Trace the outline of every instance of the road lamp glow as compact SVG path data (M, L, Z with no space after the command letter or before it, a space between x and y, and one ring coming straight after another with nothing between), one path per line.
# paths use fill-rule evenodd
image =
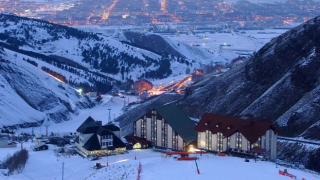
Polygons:
M80 96L83 90L81 88L77 90L76 91L80 94Z

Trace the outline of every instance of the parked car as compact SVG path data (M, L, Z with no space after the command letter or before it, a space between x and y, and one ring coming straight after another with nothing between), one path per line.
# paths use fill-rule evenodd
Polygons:
M89 159L91 161L96 160L100 159L98 158L100 157L95 154L92 155L90 155L86 158Z

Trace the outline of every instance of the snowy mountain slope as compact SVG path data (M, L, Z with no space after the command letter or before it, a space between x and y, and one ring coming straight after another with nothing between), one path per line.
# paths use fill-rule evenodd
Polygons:
M14 16L12 15L0 14L0 41L6 45L11 47L13 51L22 50L27 51L27 53L33 52L50 57L53 55L65 58L69 61L64 61L58 62L65 66L69 66L75 63L87 68L92 71L120 80L129 79L135 80L146 75L145 73L153 74L148 78L161 78L169 76L171 73L163 70L163 69L181 67L185 69L189 66L195 67L199 67L203 58L213 60L214 56L207 52L196 48L192 48L194 53L184 50L176 54L177 50L169 46L174 50L163 53L157 53L157 50L141 48L118 41L105 35L91 33L68 27L47 23L48 22ZM158 40L157 36L153 36L147 40L154 42L152 39ZM163 60L170 63L163 68ZM183 61L179 59L179 55L185 57ZM174 44L174 42L170 42L169 44ZM162 42L166 43L167 39Z
M320 118L320 105L319 101L320 87L320 36L318 32L320 31L320 17L317 17L273 39L259 50L256 54L243 63L233 67L227 72L217 77L212 78L210 74L202 80L186 90L185 96L178 103L189 115L195 118L199 118L206 112L232 116L250 115L256 120L269 119L278 124L281 131L281 136L299 137L320 141ZM303 157L309 168L320 170L318 163L311 159L319 155L319 147L314 150ZM290 158L290 156L298 156L299 150L290 152L290 155L284 154L282 158ZM279 152L285 152L285 150Z
M74 89L70 88L70 86L58 81L33 65L25 61L20 57L11 54L9 50L4 49L0 56L1 61L0 68L0 87L1 89L0 94L1 98L0 103L0 126L6 126L14 127L18 126L23 127L35 126L41 124L47 117L49 121L56 123L72 119L71 115L77 113L79 109L90 108L94 106L90 99L84 96L80 96Z
M297 136L306 131L310 126L319 121L319 111L315 110L320 108L317 98L319 91L320 80L319 77L320 70L319 53L320 45L319 43L320 37L317 32L320 27L320 18L318 17L295 28L272 40L262 48L252 57L244 63L232 68L231 70L224 74L211 80L206 79L187 90L184 98L180 103L189 113L192 117L199 117L205 112L209 112L227 115L236 116L250 114L256 119L270 119L282 126L282 131L284 136ZM319 135L309 137L315 139L320 139Z
M124 31L121 40L140 47L147 49L149 49L158 54L167 54L171 55L188 60L193 60L193 62L203 63L223 61L222 57L218 57L207 51L201 48L196 48L198 47L188 45L184 43L176 41L160 35L148 32L134 31Z

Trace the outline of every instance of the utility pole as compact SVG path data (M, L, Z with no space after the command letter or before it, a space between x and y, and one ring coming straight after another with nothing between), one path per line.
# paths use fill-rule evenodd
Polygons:
M62 180L64 179L64 161L62 164Z
M109 109L109 113L108 124L112 123L111 122L111 118L110 111L111 109L109 107L108 111Z
M48 121L48 117L46 115L45 121L46 121L44 126L46 127L46 137L48 137L48 125L49 127Z

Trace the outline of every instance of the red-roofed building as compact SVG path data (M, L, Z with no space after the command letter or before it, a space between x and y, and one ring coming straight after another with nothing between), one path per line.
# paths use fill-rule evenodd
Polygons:
M149 148L148 147L149 142L144 138L142 138L135 136L126 136L125 138L129 144L131 144L133 149Z
M145 79L142 79L134 83L134 89L139 91L139 94L143 93L142 92L151 90L153 88L153 84L149 81Z
M205 149L211 151L224 152L229 150L243 153L254 154L262 154L253 150L258 148L261 149L259 152L266 152L265 155L267 155L270 160L274 160L276 155L277 143L277 135L279 132L277 128L272 124L270 120L253 121L252 119L243 119L225 116L215 114L205 113L202 117L195 129L196 132L198 132L198 148Z

